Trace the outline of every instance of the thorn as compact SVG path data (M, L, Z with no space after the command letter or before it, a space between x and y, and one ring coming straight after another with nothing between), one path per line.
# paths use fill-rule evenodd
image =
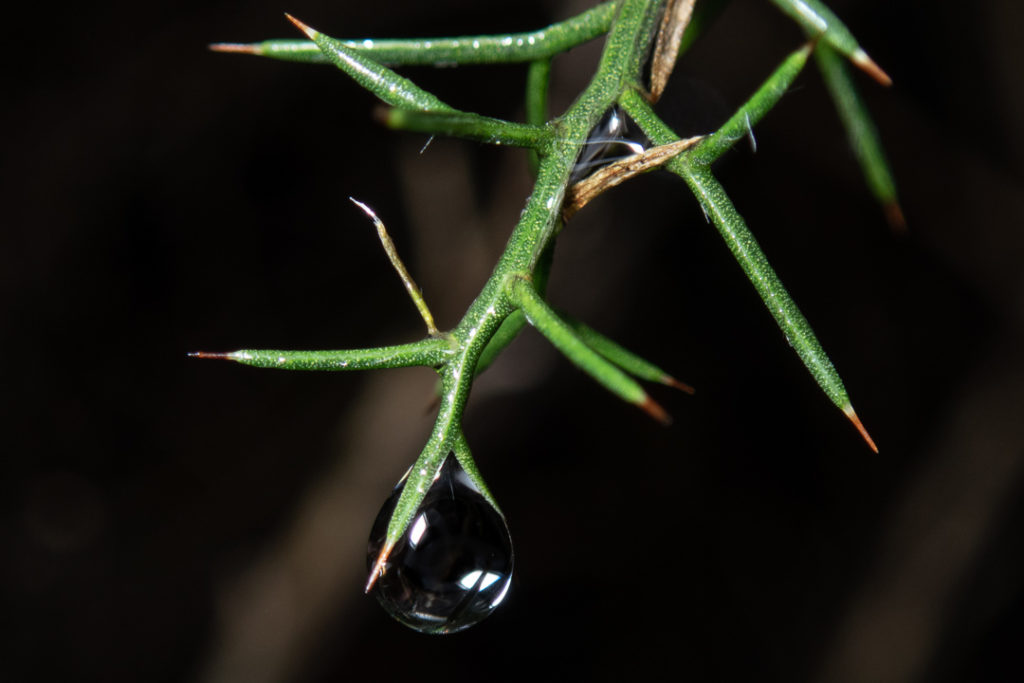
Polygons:
M862 49L858 48L851 57L853 63L877 81L877 82L886 87L891 86L892 80L885 71L882 70Z
M884 205L883 209L888 223L893 230L901 233L906 231L907 227L904 215L898 202L892 201Z
M364 592L369 593L378 579L385 573L386 569L385 565L392 549L394 544L390 544L384 546L374 563L367 581Z
M215 359L234 360L233 353L221 352L193 351L195 352L188 352L186 356L204 359Z
M642 403L637 404L639 408L666 427L672 424L672 417L665 411L663 407L648 396Z
M875 453L879 452L875 443L868 433L853 409L852 405L847 404L843 411L848 418L855 426L869 446Z
M319 33L319 32L305 24L287 12L285 14L286 18L296 26L301 31L307 35L311 40L315 40L315 38Z
M692 386L682 382L668 375L664 375L661 380L661 383L674 388L688 394L693 395L695 394L695 390Z
M262 45L257 44L221 43L208 44L208 49L215 52L230 53L239 53L257 55L263 55Z
M647 149L618 160L611 164L600 169L570 187L562 211L562 219L566 221L593 199L609 189L639 174L666 163L679 154L691 148L703 140L704 136L696 136Z

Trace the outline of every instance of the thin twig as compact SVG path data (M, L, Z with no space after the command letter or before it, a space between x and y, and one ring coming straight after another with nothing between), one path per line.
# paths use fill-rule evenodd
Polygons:
M436 326L431 312L423 296L421 291L412 278L398 254L394 244L388 233L384 224L369 206L349 196L349 199L366 213L375 224L382 245L392 265L398 274L426 325L429 335L433 336L439 334Z

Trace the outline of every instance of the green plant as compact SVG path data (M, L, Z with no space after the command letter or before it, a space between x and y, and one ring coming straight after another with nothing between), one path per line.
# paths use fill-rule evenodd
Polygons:
M389 106L381 118L392 128L460 137L491 144L520 146L529 150L536 178L533 191L494 271L455 329L439 332L420 292L400 261L380 220L368 206L356 202L376 224L383 244L427 325L427 337L413 343L377 348L331 351L240 350L229 353L198 352L197 357L226 359L253 366L300 370L350 370L422 366L434 368L440 376L440 403L434 429L396 497L371 568L367 591L387 569L390 554L408 529L449 454L453 454L481 495L498 509L475 465L461 428L462 415L474 380L528 323L534 327L568 358L613 393L665 423L669 417L636 380L659 382L688 391L688 387L599 333L552 310L544 298L555 240L569 218L595 195L638 174L659 167L682 178L731 250L799 357L832 402L853 422L871 447L876 448L854 412L841 380L805 319L766 260L751 232L712 173L711 165L775 106L814 53L827 81L871 189L895 225L902 222L892 181L872 124L858 98L845 61L849 60L886 85L889 81L830 10L816 0L772 0L804 27L811 41L788 56L721 128L707 135L681 141L653 110L677 59L724 2L683 0L615 0L538 31L522 34L435 39L345 41L331 38L289 16L310 40L214 45L215 50L335 65ZM528 64L525 123L513 123L455 109L385 66L421 64L482 64L517 61ZM564 113L548 121L546 100L551 59L561 51L606 34L605 50L590 84ZM604 140L593 132L612 109L629 115L653 144L613 163L605 163L588 176L578 166L583 150L617 141L614 130Z

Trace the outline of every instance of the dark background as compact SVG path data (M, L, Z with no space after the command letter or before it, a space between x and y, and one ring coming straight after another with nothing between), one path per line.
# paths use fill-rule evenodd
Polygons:
M459 34L533 29L583 8L544 3L382 2L371 3L269 2L30 6L11 18L5 89L0 284L3 436L0 591L7 634L0 659L0 679L137 681L520 680L534 676L614 680L669 676L694 680L1003 681L1024 679L1019 649L1024 636L1024 421L1024 283L1021 5L1005 0L984 3L848 1L831 3L896 83L886 90L858 75L897 175L910 231L895 235L867 193L817 74L811 68L758 129L758 153L743 147L719 164L719 175L831 356L882 453L874 456L808 376L681 182L654 174L615 190L575 218L560 241L549 298L697 387L695 397L651 389L676 419L667 430L613 399L528 331L475 388L464 426L484 474L507 514L518 552L515 584L504 606L483 625L451 638L424 637L400 627L363 594L365 536L390 487L416 455L429 430L432 372L416 369L367 374L287 374L185 358L195 349L358 347L414 340L422 327L350 195L370 203L384 217L443 328L452 326L489 273L530 190L523 152L452 141L388 132L370 121L374 101L335 69L208 53L206 43L293 36L284 9L329 34L349 37ZM735 2L681 62L660 108L679 130L703 131L725 118L802 38L767 2ZM523 67L406 71L453 105L518 118ZM557 61L552 108L560 112L587 81L598 44Z

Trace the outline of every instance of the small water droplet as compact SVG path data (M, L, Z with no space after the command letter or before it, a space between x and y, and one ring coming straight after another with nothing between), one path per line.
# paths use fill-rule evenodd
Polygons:
M643 152L650 142L640 132L631 132L630 119L622 109L616 106L609 109L592 131L584 144L583 149L573 168L570 180L576 182L585 178L599 168L621 158Z
M513 554L510 536L504 518L480 492L453 456L449 455L427 493L409 527L388 556L383 575L378 578L372 589L383 608L401 623L423 633L453 633L474 625L489 615L503 600L509 587L513 568ZM384 504L372 528L368 548L368 568L372 568L386 539L387 526L401 491L400 485Z

